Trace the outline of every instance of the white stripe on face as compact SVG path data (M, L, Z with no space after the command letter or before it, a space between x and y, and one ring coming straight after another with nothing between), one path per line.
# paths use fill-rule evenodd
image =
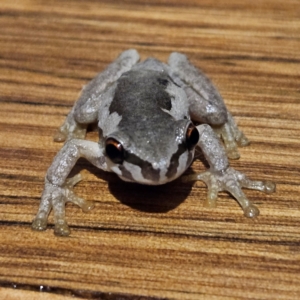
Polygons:
M110 169L118 174L120 178L126 181L136 182L138 183L150 185L157 185L164 184L173 180L179 177L187 169L191 162L194 153L186 151L181 154L178 160L178 164L177 168L172 177L165 176L169 170L169 166L165 165L161 170L158 178L154 179L148 179L152 176L145 176L149 178L147 178L143 175L143 171L140 166L129 163L125 161L121 167L114 167ZM118 168L117 173L116 169Z

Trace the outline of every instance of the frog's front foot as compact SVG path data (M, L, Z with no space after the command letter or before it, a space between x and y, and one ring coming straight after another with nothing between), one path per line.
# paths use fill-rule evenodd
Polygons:
M183 181L201 180L205 182L208 188L208 192L207 199L204 206L212 207L216 206L216 202L219 191L227 191L234 196L242 208L246 217L253 218L259 215L259 211L257 207L250 202L245 195L242 190L243 187L258 190L267 193L271 193L275 192L276 187L274 183L270 181L253 181L249 179L242 173L237 171L230 167L228 167L224 172L220 173L214 172L209 170L203 173L198 174L194 174L187 176L183 177Z
M73 188L78 182L82 180L81 174L77 174L77 175L73 177L68 179L62 187L57 186L53 184L46 180L45 187L42 196L41 202L38 213L33 221L32 225L32 229L40 231L46 229L48 216L52 208L53 209L54 215L54 221L55 225L54 230L55 235L60 236L67 236L71 233L68 225L65 219L65 206L66 202L72 202L77 205L81 207L84 212L88 212L93 208L93 204L79 197L73 192Z

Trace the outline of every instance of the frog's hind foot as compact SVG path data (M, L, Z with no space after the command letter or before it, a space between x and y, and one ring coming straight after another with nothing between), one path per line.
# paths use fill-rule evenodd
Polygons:
M243 147L248 146L250 143L249 139L247 138L243 132L239 129L230 112L227 112L227 122L221 126L216 127L212 127L216 133L223 141L227 156L231 159L239 159L240 155L238 150L238 146Z
M235 134L235 139L238 145L238 146L242 147L246 147L246 146L250 145L250 141L249 140L242 131L238 130Z
M236 141L232 128L228 122L224 124L224 125L216 127L212 127L219 138L223 141L225 150L227 155L229 159L238 159L240 158L240 154L238 150L238 144Z
M66 122L61 126L59 128L56 132L53 137L53 141L56 142L64 142L68 140L75 139L85 139L87 129L87 125L78 124L78 123L72 125L71 127L70 124Z

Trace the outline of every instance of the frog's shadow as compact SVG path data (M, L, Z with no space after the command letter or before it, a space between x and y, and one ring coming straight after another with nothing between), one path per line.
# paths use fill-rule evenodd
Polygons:
M157 186L143 185L135 183L125 182L117 177L116 180L109 182L109 189L112 194L122 203L134 209L145 212L156 213L160 213L167 212L174 209L182 203L187 197L191 193L192 183L186 183L180 182L180 179L169 183Z
M152 213L163 213L174 209L182 203L187 198L191 191L193 182L182 182L180 178L172 182L163 185L153 186L127 182L123 181L115 174L102 171L93 166L84 159L80 159L70 175L74 175L85 169L93 174L98 178L108 182L108 187L112 195L120 202L136 210ZM189 168L187 173L191 173Z

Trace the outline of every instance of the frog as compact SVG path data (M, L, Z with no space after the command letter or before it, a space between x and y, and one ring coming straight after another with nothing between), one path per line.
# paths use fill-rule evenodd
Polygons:
M241 188L252 189L267 193L275 193L276 185L271 181L251 180L243 173L230 166L229 159L236 159L240 157L238 147L249 145L249 140L237 125L218 90L209 78L200 69L190 62L186 55L178 52L171 52L167 64L151 57L141 61L137 50L129 49L121 53L118 57L83 88L81 94L54 137L54 142L64 142L63 146L54 158L46 174L40 205L32 224L32 230L46 230L49 213L53 209L54 221L54 234L58 236L68 236L71 232L65 217L65 206L68 201L79 206L84 213L90 211L94 205L75 194L73 187L82 179L81 172L70 178L70 173L79 158L84 158L99 169L114 173L124 181L148 185L162 185L181 177L183 182L201 180L207 185L208 190L204 205L215 208L219 191L226 191L234 196L247 218L256 218L259 214L259 209L245 195ZM196 148L201 150L209 167L205 172L181 176L190 166L195 158ZM97 124L99 135L99 142L94 142L86 139L87 128L91 124Z

